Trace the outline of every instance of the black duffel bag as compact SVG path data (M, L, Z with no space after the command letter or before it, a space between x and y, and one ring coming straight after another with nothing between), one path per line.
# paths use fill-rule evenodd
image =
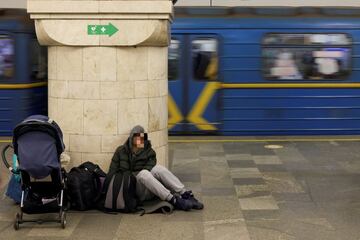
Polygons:
M86 162L77 167L73 167L67 175L67 192L66 190L67 197L70 203L70 207L71 209L83 211L97 208L97 204L100 199L102 190L102 184L106 176L99 166L90 162Z
M138 208L139 202L136 196L136 179L130 171L123 172L119 171L112 175L107 177L104 186L102 201L101 205L104 212L119 212L128 213L135 212L139 210Z

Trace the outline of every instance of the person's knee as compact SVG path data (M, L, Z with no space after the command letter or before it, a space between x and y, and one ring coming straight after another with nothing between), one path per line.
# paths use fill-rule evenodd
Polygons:
M141 182L142 183L146 182L149 178L153 177L151 173L150 172L150 171L143 169L145 170L142 170L138 173L136 177L137 181Z
M151 171L151 172L157 179L161 179L165 176L168 176L170 172L166 167L160 165L156 165Z
M155 174L159 174L169 171L167 168L161 165L158 165L154 166L152 170L150 171Z

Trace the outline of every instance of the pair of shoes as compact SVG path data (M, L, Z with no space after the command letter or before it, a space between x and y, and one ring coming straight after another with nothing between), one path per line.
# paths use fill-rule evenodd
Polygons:
M187 211L191 210L192 206L193 207L191 202L189 200L183 199L179 196L173 196L171 200L169 202L177 209Z
M192 204L192 208L198 210L200 210L204 208L204 207L203 203L202 203L195 198L192 192L193 191L187 191L181 195L182 199L184 199L189 200Z

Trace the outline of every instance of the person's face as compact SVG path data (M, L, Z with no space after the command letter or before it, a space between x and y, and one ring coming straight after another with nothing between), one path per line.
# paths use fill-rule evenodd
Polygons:
M133 145L137 148L142 149L140 148L144 148L144 143L147 138L147 134L145 133L138 133L140 134L135 134L133 140Z

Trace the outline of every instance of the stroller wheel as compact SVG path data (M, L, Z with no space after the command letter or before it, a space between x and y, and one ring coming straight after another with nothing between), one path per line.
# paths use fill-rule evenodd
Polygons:
M61 226L64 230L66 226L66 212L62 212L61 215L60 219L61 221Z
M20 215L21 214L17 213L15 218L14 225L14 229L17 230L19 229L20 221Z

